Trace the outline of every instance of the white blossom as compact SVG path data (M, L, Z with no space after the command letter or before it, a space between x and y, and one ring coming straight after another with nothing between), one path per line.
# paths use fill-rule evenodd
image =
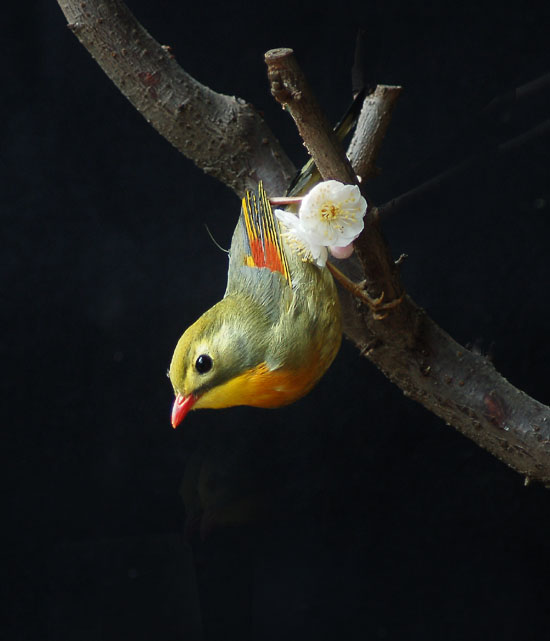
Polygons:
M344 259L348 258L353 254L354 248L353 244L351 243L343 247L337 246L330 246L329 249L331 255L338 259Z
M344 247L357 238L364 226L363 220L366 210L366 201L362 196L358 186L345 184L331 179L317 184L305 197L300 205L299 216L311 239L326 246Z
M297 216L287 211L276 210L275 214L285 227L287 237L296 243L304 258L324 267L328 255L327 248L331 248L331 253L338 257L348 257L354 249L349 247L362 231L364 226L363 218L366 212L367 203L361 194L358 186L344 184L334 180L329 180L317 184L303 199ZM337 248L347 248L342 251Z

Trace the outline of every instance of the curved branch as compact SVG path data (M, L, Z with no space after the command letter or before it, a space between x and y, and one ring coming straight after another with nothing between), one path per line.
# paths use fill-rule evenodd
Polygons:
M240 99L216 93L195 80L179 66L169 48L161 46L138 22L121 0L58 0L72 31L91 54L108 76L141 114L172 144L199 167L228 186L240 196L262 179L271 193L284 193L296 170L273 134L252 106Z
M269 130L254 110L242 101L217 94L194 80L179 67L167 48L162 47L140 26L120 0L58 0L73 31L123 93L159 132L200 167L229 186L239 195L262 178L271 194L283 194L293 172L293 167ZM516 389L498 373L488 361L460 346L442 330L407 296L402 303L379 315L353 300L347 308L346 332L364 354L409 396L419 402L526 477L550 484L550 409ZM284 100L301 122L301 133L323 176L354 182L355 174L340 147L331 140L331 131L294 60L288 82L272 87ZM400 299L403 294L398 272L379 228L379 216L375 207L368 212L364 233L355 245L366 276L365 286L371 300L384 295L384 302ZM286 77L285 54L273 79Z
M461 346L439 327L407 296L401 304L389 308L386 314L371 314L371 306L365 306L358 296L355 308L355 317L345 325L346 332L364 354L410 397L423 405L528 479L536 479L550 486L550 409L517 389L499 374L489 361ZM323 178L347 175L347 158L343 163L341 150L334 153L327 141L329 131L319 131L320 123L326 122L306 83L290 50L276 50L276 74L270 66L273 57L269 51L266 55L269 79L278 84L271 90L295 119L301 135L313 158L321 157L323 164L319 169ZM367 217L364 232L355 244L363 267L369 292L385 293L385 302L403 295L398 272L379 228L377 211L373 207ZM284 79L284 93L281 92L281 79ZM349 318L349 305L344 316Z

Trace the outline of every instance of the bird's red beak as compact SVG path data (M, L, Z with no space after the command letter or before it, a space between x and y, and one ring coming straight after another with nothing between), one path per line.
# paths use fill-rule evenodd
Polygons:
M191 394L186 396L179 394L175 398L172 410L171 421L173 428L175 428L182 422L186 415L191 409L197 400L197 397Z

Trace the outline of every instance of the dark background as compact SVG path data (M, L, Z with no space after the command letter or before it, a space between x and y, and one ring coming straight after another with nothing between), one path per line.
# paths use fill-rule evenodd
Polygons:
M32 6L20 2L3 10L2 169L1 361L7 402L2 426L5 505L3 558L6 640L27 640L370 639L402 640L547 639L550 622L550 494L541 485L531 484L406 398L346 341L330 372L307 398L281 411L236 408L192 413L176 432L168 424L173 392L165 375L174 345L185 327L224 293L227 257L210 241L203 224L227 247L240 206L232 193L186 161L132 109L65 26L65 19L53 0ZM543 134L505 154L494 149L549 117L549 91L483 117L484 105L549 71L547 2L504 4L364 1L357 8L281 2L246 8L244 3L131 1L129 6L160 43L171 45L180 64L212 89L246 98L262 110L298 166L307 157L292 123L269 96L262 53L275 46L292 46L330 118L336 121L351 99L350 73L357 27L367 29L367 80L405 86L380 157L381 176L368 187L373 202L382 203L472 155L470 169L387 220L384 229L395 255L408 253L402 276L409 292L455 339L490 356L499 370L519 387L548 404L549 322L549 144Z

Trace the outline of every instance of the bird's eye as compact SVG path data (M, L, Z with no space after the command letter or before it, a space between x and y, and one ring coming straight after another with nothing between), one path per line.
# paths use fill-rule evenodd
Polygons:
M194 366L199 374L204 374L208 372L212 367L213 363L211 357L205 354L203 354L198 356Z

